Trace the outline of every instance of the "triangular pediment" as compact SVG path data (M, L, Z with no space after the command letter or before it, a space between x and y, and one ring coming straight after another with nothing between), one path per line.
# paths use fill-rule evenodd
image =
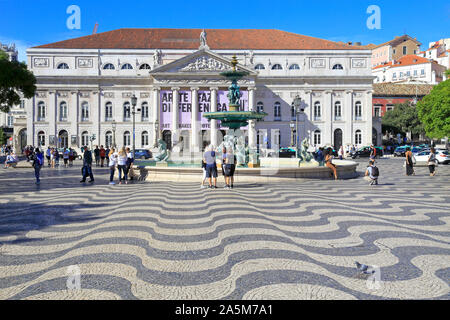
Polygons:
M149 73L153 75L170 74L217 74L221 72L232 70L231 60L206 49L202 49L182 58L162 66L156 68ZM236 66L237 70L247 71L251 75L257 75L254 71L239 64Z

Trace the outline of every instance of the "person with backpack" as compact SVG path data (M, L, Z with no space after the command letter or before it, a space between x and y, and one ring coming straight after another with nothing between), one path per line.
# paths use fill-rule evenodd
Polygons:
M100 147L99 153L101 162L100 161L100 166L103 167L104 167L104 162L107 155L108 155L109 158L109 156L105 149L104 148L102 144Z
M369 161L369 165L366 170L364 179L369 182L369 185L378 185L379 170L378 167L375 166L375 161L371 159Z
M30 158L33 162L32 163L33 168L34 168L36 180L36 184L40 184L40 171L44 163L44 156L42 152L40 152L39 148L36 148L34 154L31 155Z
M89 182L94 182L94 178L92 170L92 154L89 150L87 146L84 147L83 162L82 173L83 175L82 180L79 182L83 183L85 182L88 175L90 176L90 178Z

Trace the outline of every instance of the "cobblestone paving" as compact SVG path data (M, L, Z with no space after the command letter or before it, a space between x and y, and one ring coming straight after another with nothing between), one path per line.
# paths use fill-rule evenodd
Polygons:
M95 184L80 184L80 167L65 169L43 169L41 186L35 186L32 169L0 169L0 299L450 299L450 166L439 166L436 177L429 177L426 167L416 168L416 176L405 177L401 159L381 159L378 163L381 172L380 185L371 187L361 178L349 180L304 180L286 183L237 185L234 190L200 190L199 184L150 182L111 186L107 184L108 172L106 168L94 168ZM375 266L381 282L371 283L373 276L359 275L353 261ZM67 290L68 270L69 266L77 266L81 272L79 290ZM365 167L366 160L360 162L359 171Z

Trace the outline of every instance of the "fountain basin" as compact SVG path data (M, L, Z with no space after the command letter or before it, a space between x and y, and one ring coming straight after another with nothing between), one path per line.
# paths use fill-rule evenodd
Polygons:
M321 179L332 180L331 170L324 166L315 167L268 167L252 168L238 167L235 172L234 179L236 185L240 183L275 183L283 181L293 181L305 179ZM169 166L165 167L157 166L135 166L135 171L149 181L195 182L201 183L203 170L198 163L194 168L190 163L188 166ZM356 170L358 163L347 160L332 160L337 167L337 171L339 179L351 179L360 176ZM218 181L221 183L224 179L219 169Z

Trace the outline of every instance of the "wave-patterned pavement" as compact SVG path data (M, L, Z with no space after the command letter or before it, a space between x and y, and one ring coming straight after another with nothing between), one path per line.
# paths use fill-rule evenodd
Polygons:
M231 190L200 190L199 184L150 182L111 186L107 184L108 169L95 168L96 183L92 184L79 184L79 167L67 169L43 169L41 186L34 185L32 169L1 170L0 178L0 299L450 299L450 166L439 166L436 177L428 177L427 168L416 168L416 176L405 177L401 159L381 159L378 164L381 172L380 186L369 186L363 179L341 180L304 180L264 184L242 184ZM80 289L68 290L67 283L71 265L80 269ZM378 267L374 276L360 275L355 268L354 261ZM360 171L365 165L365 161L360 164Z

